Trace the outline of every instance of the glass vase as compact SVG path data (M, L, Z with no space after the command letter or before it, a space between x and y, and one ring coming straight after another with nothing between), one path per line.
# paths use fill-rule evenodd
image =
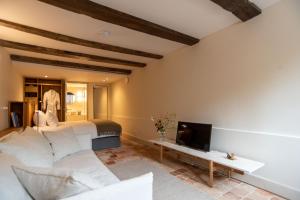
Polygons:
M166 131L158 131L158 134L160 138L158 138L162 141L164 141L166 138Z

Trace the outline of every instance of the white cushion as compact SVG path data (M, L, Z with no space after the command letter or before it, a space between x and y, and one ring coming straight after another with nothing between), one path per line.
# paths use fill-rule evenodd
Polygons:
M0 143L0 151L14 156L18 159L25 165L29 166L44 167L52 167L54 162L51 148L47 140L43 136L39 134L31 128L27 127L23 134L16 134L12 135L9 139L4 141Z
M44 131L43 134L45 135L52 147L54 155L54 160L56 161L66 156L77 152L81 150L80 146L75 136L72 128L64 128L66 129L61 129L56 131L50 132L52 131Z
M4 153L0 153L0 199L3 200L11 200L9 199L18 200L29 200L31 199L20 183L12 170L11 166L14 165L21 165L22 163L13 156Z
M66 169L40 168L23 167L17 166L12 166L12 168L17 177L20 182L34 200L44 200L49 199L49 200L65 198L73 195L103 187L98 182L87 175L82 173L77 172L73 170Z
M58 161L54 163L54 168L71 168L80 172L88 174L92 177L94 178L103 185L105 186L120 182L118 178L101 162L92 150L84 150L86 151L81 151L73 154L69 156L65 157Z
M58 118L53 112L49 111L46 113L46 119L47 125L53 127L57 127L59 125L59 121Z
M33 117L34 124L39 127L43 127L47 125L46 123L47 117L46 119L46 114L44 112L40 111L36 111Z
M106 187L91 191L82 193L68 198L62 199L65 200L122 200L120 199L127 200L152 200L153 198L153 175L152 173L148 173L148 174L138 177L127 180L114 184L110 185Z
M75 134L75 136L81 148L81 150L91 150L92 148L92 139L91 134Z

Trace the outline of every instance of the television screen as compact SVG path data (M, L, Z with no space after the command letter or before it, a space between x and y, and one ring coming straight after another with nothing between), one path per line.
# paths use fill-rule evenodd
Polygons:
M210 151L211 132L212 128L212 124L204 124L185 122L178 122L178 126L177 133L176 142L177 144L186 146L195 149L206 151Z

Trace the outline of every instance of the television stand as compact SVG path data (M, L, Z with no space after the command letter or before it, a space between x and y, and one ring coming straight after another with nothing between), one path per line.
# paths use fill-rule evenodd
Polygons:
M163 162L163 157L164 149L168 149L176 151L176 152L192 156L197 159L204 160L208 162L209 176L208 182L207 182L210 187L213 187L213 174L217 169L221 168L226 170L228 177L231 177L232 171L243 175L245 173L251 174L258 169L264 166L263 163L247 159L237 156L235 160L231 160L227 159L227 154L222 152L214 151L206 152L190 148L176 144L176 142L172 140L164 139L165 140L157 139L154 140L150 140L151 143L160 147L160 161Z

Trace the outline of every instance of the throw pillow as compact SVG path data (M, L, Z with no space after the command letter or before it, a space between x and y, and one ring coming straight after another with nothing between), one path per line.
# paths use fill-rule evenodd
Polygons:
M44 112L40 111L36 111L33 117L34 124L39 127L43 127L46 126L46 118L47 120L46 115Z
M31 128L27 127L24 134L15 134L10 137L9 140L0 143L0 151L14 156L24 164L24 165L40 167L53 167L53 157L52 150L47 140L43 136L39 134Z
M72 128L70 127L71 128L66 128L54 131L44 131L43 133L48 140L51 145L54 155L54 160L57 161L66 156L77 152L81 150L80 146L76 138Z
M49 200L60 199L68 197L79 194L83 192L89 191L103 187L97 181L86 174L67 169L48 168L36 168L28 167L12 166L13 171L22 185L26 190L31 197L36 200Z

